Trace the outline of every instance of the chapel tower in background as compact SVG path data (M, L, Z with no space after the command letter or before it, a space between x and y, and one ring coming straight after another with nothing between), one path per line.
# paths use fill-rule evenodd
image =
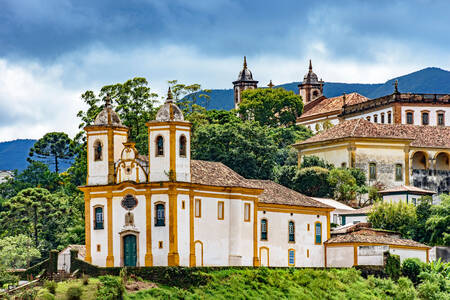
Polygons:
M244 55L244 61L243 68L240 72L237 80L233 82L234 90L234 109L238 109L239 105L241 102L241 95L242 91L249 89L256 89L258 81L253 80L252 72L247 68L247 65L246 58Z

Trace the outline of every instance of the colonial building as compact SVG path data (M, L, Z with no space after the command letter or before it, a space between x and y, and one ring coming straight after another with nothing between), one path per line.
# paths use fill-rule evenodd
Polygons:
M299 89L299 94L303 100L305 105L306 105L318 99L323 98L323 86L324 82L318 79L318 76L313 72L312 67L312 63L310 59L309 64L309 72L305 75L302 83L298 85Z
M252 73L247 67L247 63L245 55L244 58L243 68L239 73L237 80L233 82L234 90L234 101L235 109L238 109L239 105L241 102L241 95L242 91L249 89L256 89L257 87L258 81L254 80L253 79Z
M88 172L86 185L81 187L85 197L86 261L101 266L301 266L320 267L325 265L325 255L323 243L330 237L330 212L333 208L271 181L245 179L221 163L195 160L191 160L191 123L185 121L182 112L174 103L169 89L168 99L156 114L156 120L148 122L148 156L138 154L133 142L128 141L128 128L123 125L108 101L91 126L86 126ZM243 79L252 79L244 64Z
M405 185L412 185L420 188L434 191L438 193L448 193L450 189L450 127L446 126L413 125L403 124L383 124L371 122L365 119L360 118L346 121L339 124L306 140L294 145L298 152L298 162L301 163L302 157L309 155L315 155L333 164L337 167L355 167L365 171L369 184L382 183L387 188Z

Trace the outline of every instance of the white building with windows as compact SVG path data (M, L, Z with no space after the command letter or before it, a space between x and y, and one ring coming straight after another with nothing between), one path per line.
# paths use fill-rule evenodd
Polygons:
M99 266L300 266L321 267L325 265L325 255L323 243L330 237L330 212L334 208L270 181L245 179L221 163L195 160L191 160L191 124L184 120L181 110L174 104L170 90L167 100L157 113L155 121L147 122L149 151L147 156L139 154L128 138L128 128L123 125L108 101L91 126L86 126L88 172L86 185L81 187L85 197L86 261Z

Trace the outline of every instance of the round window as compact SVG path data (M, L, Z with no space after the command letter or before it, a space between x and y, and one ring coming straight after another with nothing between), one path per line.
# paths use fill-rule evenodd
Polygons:
M134 209L137 205L137 199L133 196L129 194L123 198L123 199L121 203L122 207L123 207L128 210L130 210Z

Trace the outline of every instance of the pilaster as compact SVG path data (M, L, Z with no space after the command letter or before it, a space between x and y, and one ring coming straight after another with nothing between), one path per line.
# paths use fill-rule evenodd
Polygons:
M145 262L145 266L153 266L152 245L152 216L151 211L152 213L151 202L151 192L149 191L145 193L146 205L146 247Z
M178 242L178 238L177 233L178 233L177 218L177 192L174 185L170 183L169 188L169 242L168 265L171 266L178 266L179 264Z

